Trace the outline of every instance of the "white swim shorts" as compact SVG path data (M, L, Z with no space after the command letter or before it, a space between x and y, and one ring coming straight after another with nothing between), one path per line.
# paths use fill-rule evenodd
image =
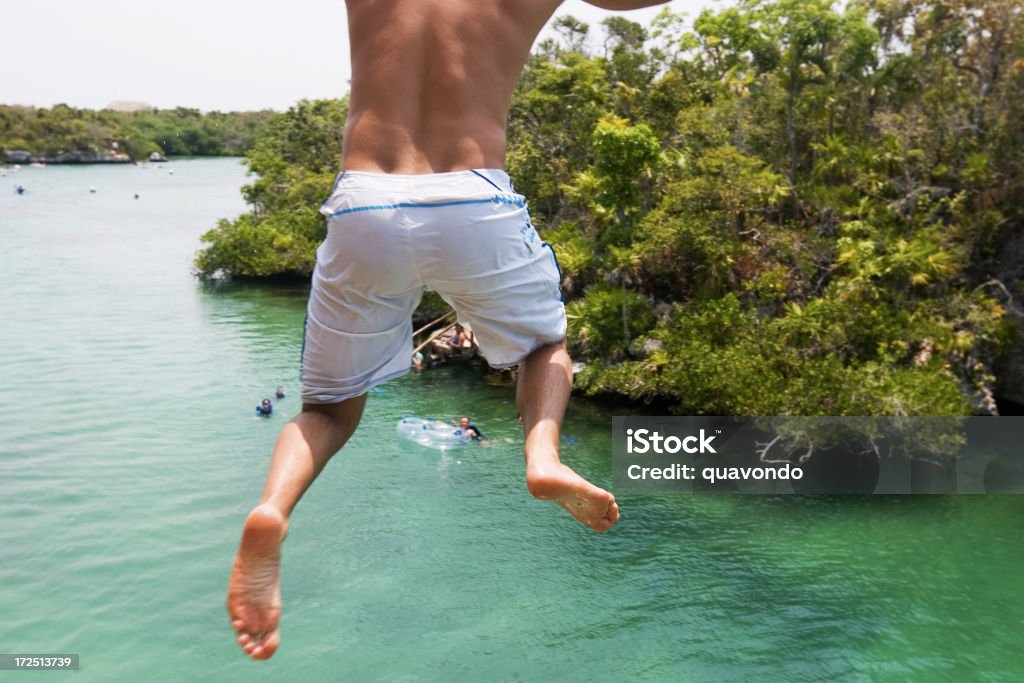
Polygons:
M514 192L506 172L494 168L434 174L406 175L346 171L340 174L331 197L320 207L328 222L327 237L318 249L309 302L302 358L302 400L307 403L335 403L366 392L369 388L410 371L412 347L412 315L426 287L437 291L457 312L458 320L472 329L484 357L495 368L517 365L536 349L565 338L566 320L560 290L560 275L553 249L541 240L531 223L524 197Z

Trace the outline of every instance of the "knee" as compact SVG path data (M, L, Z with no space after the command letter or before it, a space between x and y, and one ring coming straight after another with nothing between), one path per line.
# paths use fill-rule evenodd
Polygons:
M564 338L562 340L544 345L536 349L527 356L524 362L527 363L540 360L546 362L556 361L567 362L571 362L567 349L567 344Z

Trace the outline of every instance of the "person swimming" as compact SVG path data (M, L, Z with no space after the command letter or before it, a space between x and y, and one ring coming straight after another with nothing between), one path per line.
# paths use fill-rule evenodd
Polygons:
M472 424L467 416L462 416L459 421L458 425L461 429L470 434L473 440L479 441L487 439L482 433L479 428ZM451 424L456 424L453 420Z
M285 391L283 387L281 386L277 386L275 391L275 395L277 399L282 399L286 396Z
M256 409L256 414L261 417L269 417L273 412L273 405L270 399L264 399L261 403Z

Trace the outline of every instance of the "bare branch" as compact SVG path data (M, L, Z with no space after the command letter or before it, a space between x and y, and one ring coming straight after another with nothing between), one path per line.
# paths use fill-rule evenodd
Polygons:
M781 433L775 437L772 441L766 443L760 442L755 442L755 446L762 446L765 447L756 451L761 462L785 462L787 461L767 460L766 457L768 452L782 437Z
M1017 306L1013 295L1002 281L996 278L991 278L974 289L973 293L986 288L994 288L998 290L1005 296L1006 300L1004 305L1008 312L1012 313L1015 317L1024 319L1024 310Z

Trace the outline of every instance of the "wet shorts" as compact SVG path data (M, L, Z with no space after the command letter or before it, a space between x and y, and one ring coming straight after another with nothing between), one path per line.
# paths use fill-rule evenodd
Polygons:
M410 371L412 348L412 314L427 287L436 291L457 311L458 320L471 328L484 356L494 368L514 366L539 347L563 340L567 328L557 262L550 246L542 242L530 221L524 197L515 193L505 171L489 169L420 175L402 175L346 171L340 174L331 197L320 207L328 222L327 237L318 249L308 308L302 359L302 401L309 403L334 403L363 393L372 387Z

